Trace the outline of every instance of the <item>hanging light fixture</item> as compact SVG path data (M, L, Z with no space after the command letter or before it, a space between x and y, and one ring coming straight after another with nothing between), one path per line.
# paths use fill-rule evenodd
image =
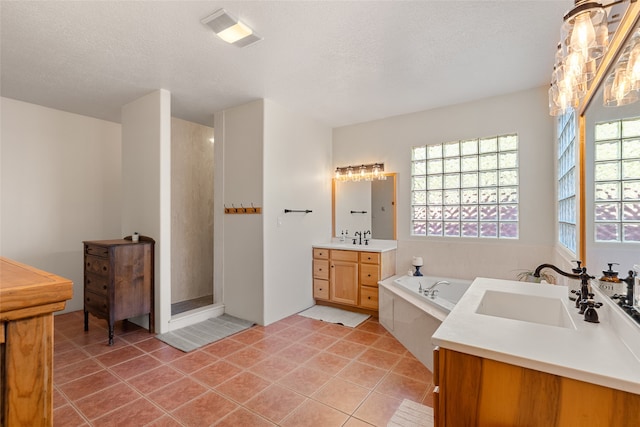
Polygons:
M576 108L586 93L589 82L595 77L597 62L605 53L609 44L607 13L604 6L597 2L586 0L575 0L575 7L564 15L561 31L561 40L557 47L556 56L549 95L549 106L551 115L562 115L570 108Z

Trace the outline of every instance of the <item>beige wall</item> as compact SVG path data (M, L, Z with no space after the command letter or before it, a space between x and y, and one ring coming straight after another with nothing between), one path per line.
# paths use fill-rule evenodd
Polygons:
M214 134L213 128L172 117L171 126L171 231L172 259L171 302L174 303L213 294L213 202L214 146L210 141Z
M0 255L7 257L73 280L73 299L67 303L66 311L82 310L83 306L83 240L113 239L121 237L121 128L120 124L69 113L7 98L1 98L1 156L0 179L1 188Z
M555 189L554 122L548 113L547 88L538 88L433 110L425 111L334 129L333 136L333 166L354 165L381 162L385 162L385 172L398 172L397 232L398 237L397 272L406 272L411 266L411 256L423 256L425 264L423 271L428 275L472 279L478 276L511 279L515 278L519 270L534 268L542 262L551 262L555 238ZM519 139L520 221L519 240L419 237L410 235L411 147L516 132Z

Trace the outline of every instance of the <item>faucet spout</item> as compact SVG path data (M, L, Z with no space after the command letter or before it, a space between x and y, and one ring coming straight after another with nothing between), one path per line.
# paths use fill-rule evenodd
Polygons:
M428 296L431 296L431 298L435 298L435 294L439 291L435 288L440 285L450 285L450 282L449 282L445 280L441 280L436 282L429 287L424 290L424 294Z
M550 268L560 274L566 277L574 279L581 279L581 274L568 273L561 270L557 267L551 264L540 264L535 270L533 275L538 278L540 277L540 273L542 269L546 268Z

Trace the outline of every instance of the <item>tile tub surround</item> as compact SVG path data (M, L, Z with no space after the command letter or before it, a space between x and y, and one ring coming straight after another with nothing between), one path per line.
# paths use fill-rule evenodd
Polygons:
M613 302L593 287L596 301L603 302L603 306L598 309L600 324L585 322L583 315L578 314L573 301L568 300L568 287L483 278L477 278L432 337L432 342L441 347L518 366L633 393L640 394L640 328L616 307ZM555 326L533 321L518 320L513 317L483 314L484 309L481 305L484 297L491 294L509 295L512 300L523 301L507 308L516 308L511 315L521 316L525 314L541 317L546 321L553 317L540 302L544 300L560 301L565 305L568 319L563 326Z
M54 385L54 426L144 425L193 426L213 425L218 426L385 426L405 398L432 407L432 374L376 321L371 319L353 329L295 315L265 327L258 326L189 353L184 353L157 340L146 330L129 323L117 323L114 347L105 346L105 322L92 317L90 331L85 334L82 329L82 311L55 316Z

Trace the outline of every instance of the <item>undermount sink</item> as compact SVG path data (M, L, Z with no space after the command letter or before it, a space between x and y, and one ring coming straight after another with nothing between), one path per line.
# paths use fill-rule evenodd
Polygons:
M565 305L560 299L517 293L486 290L475 313L538 324L575 329L575 326Z

